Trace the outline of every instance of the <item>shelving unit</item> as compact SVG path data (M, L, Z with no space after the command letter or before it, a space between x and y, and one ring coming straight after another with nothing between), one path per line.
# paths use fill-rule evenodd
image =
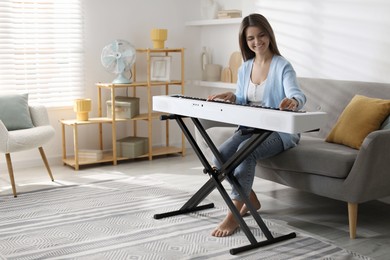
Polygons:
M63 159L64 164L73 167L78 170L80 165L93 164L107 162L112 162L115 166L119 160L128 160L131 158L122 157L118 157L116 144L117 138L117 123L122 122L133 123L133 128L134 136L137 136L137 122L142 121L146 121L148 130L148 153L137 157L142 158L147 157L150 161L155 156L181 153L183 157L185 154L185 139L184 134L181 134L181 147L170 146L169 119L165 123L165 128L166 135L165 146L159 147L153 147L152 128L152 124L153 120L159 120L163 113L157 112L153 112L152 101L152 88L157 87L164 87L164 93L168 96L171 85L180 87L180 94L184 94L184 48L176 49L136 49L137 53L146 55L146 81L137 81L137 66L135 63L132 70L133 76L133 82L128 84L96 83L98 91L98 118L91 118L87 121L67 120L60 120L62 127ZM111 99L112 108L115 108L115 102L116 90L125 88L132 88L132 96L137 97L137 88L146 88L147 94L147 112L138 115L130 119L122 119L116 118L115 109L111 109L111 118L103 117L102 110L102 90L109 90ZM99 160L85 159L79 158L78 131L78 126L88 125L97 124L99 128L99 149L104 151L103 142L103 124L111 124L112 147L112 151L104 152L103 158ZM151 81L151 58L153 54L157 54L161 56L167 56L171 54L175 54L180 55L181 68L180 79L167 81ZM66 126L72 127L73 132L74 152L74 156L67 156L66 150L65 129Z
M240 23L242 20L242 18L231 18L229 19L218 19L202 20L190 21L186 23L186 26L201 26L218 25L237 24L241 24Z
M235 89L236 87L236 83L230 83L219 81L204 81L196 80L192 82L194 83L193 84L198 86L205 87L219 88L228 89Z

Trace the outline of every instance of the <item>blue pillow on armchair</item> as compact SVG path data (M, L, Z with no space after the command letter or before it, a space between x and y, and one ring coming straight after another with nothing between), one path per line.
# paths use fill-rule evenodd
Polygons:
M29 110L28 101L28 94L6 94L4 95L0 95L0 119L6 127L8 131L31 128L34 127L31 118Z

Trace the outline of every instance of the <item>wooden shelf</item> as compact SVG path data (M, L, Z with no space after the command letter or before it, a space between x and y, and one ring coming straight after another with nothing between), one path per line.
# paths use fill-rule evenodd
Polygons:
M219 81L214 82L210 81L204 81L196 80L192 82L195 85L203 87L221 88L228 89L235 89L236 87L236 83L230 83Z
M183 156L182 149L181 147L167 146L163 146L165 147L154 147L152 153L155 156L157 156L169 154L174 154L181 153Z
M131 119L132 120L148 120L149 114L147 113L142 113L144 114L140 114ZM166 113L158 112L155 112L151 113L152 120L153 119L161 119L159 118L163 115L166 115Z
M181 85L182 83L182 81L178 80L173 80L169 81L149 81L151 82L143 81L135 82L123 84L102 83L96 83L96 85L100 88L102 88L109 89L113 87L118 88L139 87L148 87L153 86L172 85Z
M76 124L79 125L88 125L102 123L112 123L112 119L111 118L103 117L98 117L94 118L89 118L88 121L79 121L75 119L64 120L60 120L60 121L62 124L71 126ZM116 121L118 122L123 121L127 121L131 119L121 119L117 118Z
M181 52L184 50L181 48L165 48L161 49L145 48L137 48L136 51L140 53L145 53L149 52L152 53L164 53L177 52Z
M97 117L93 118L89 118L88 121L79 121L75 119L61 120L60 121L62 124L70 126L77 124L78 125L89 125L103 123L112 123L113 119L106 117ZM116 118L115 121L118 122L124 122L134 120L148 120L149 118L149 114L147 113L143 113L141 114L135 116L135 117L127 119ZM151 114L151 118L154 119L159 119L161 116L166 114L167 113L157 112L152 112Z
M80 157L78 159L78 165L86 165L100 163L112 162L112 152L104 152L103 154L103 158L99 160L92 159L88 158L84 158ZM70 156L64 159L63 158L63 163L72 167L76 168L76 161L74 156Z
M190 21L186 23L186 26L202 26L219 25L223 25L236 24L240 24L242 20L242 18L231 18L229 19L218 19L202 20Z
M169 120L165 121L166 133L165 147L153 147L152 121L157 120L167 113L153 112L152 99L152 87L165 87L165 95L169 94L169 86L173 85L180 86L181 90L179 94L184 94L184 48L147 49L136 49L137 53L145 53L146 66L142 65L142 70L146 71L146 81L137 81L137 70L135 64L133 66L133 78L134 82L125 84L101 83L96 84L98 92L98 117L90 118L86 121L79 121L74 119L66 120L60 120L62 131L62 135L63 153L62 159L64 164L72 166L77 171L80 165L94 164L111 162L116 165L117 161L133 159L133 158L117 157L117 130L116 126L118 122L129 122L133 124L133 130L134 136L138 136L137 131L137 121L142 120L147 121L147 132L142 134L148 138L148 153L135 158L147 158L152 161L153 156L181 153L184 157L185 153L185 137L182 133L181 147L176 147L170 146L169 129ZM102 90L110 90L111 103L114 107L116 94L115 91L122 88L128 88L133 87L133 96L136 97L136 89L140 87L147 89L147 113L143 113L128 119L116 118L115 113L115 109L111 109L111 117L103 117L102 100ZM103 124L111 124L111 128L112 152L104 152L102 159L98 160L83 158L79 156L77 157L79 149L78 140L78 127L85 125L94 125L98 125L99 136L97 141L100 151L106 150L103 146ZM151 61L151 55L155 53L159 53L166 56L170 53L177 53L180 57L181 64L180 79L167 81L150 81ZM71 127L73 131L73 156L67 156L65 126Z
M84 158L80 157L79 156L78 163L79 166L86 165L104 163L112 162L113 160L113 155L111 151L108 151L103 153L103 158L98 160L88 158ZM182 148L172 146L169 146L165 147L153 147L152 151L152 155L154 156L158 156L172 154L182 154ZM63 163L70 166L75 168L76 166L76 162L74 156L70 156L64 159L63 158ZM117 157L118 162L119 161L132 160L142 158L147 158L149 155L149 153L143 155L135 157L136 158L121 157Z

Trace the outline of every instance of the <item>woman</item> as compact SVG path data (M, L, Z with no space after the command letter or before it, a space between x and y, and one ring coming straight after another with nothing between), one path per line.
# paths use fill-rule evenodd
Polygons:
M252 104L278 108L282 110L297 110L303 107L306 101L305 95L301 91L297 82L295 71L289 62L281 56L277 46L274 33L271 26L265 17L259 14L251 14L243 19L239 33L239 44L244 62L239 69L236 92L227 92L209 96L208 100L222 100L239 104ZM249 198L253 206L258 210L261 206L252 188L257 160L274 156L297 145L299 141L300 135L274 132L258 147L234 170L234 174L245 193ZM250 134L242 135L242 125L233 135L218 148L224 161L231 157L250 138ZM230 210L225 218L212 233L213 236L222 237L232 235L239 225ZM232 187L231 198L241 215L245 215L248 210L237 191ZM221 167L218 161L214 159L214 163L217 168Z

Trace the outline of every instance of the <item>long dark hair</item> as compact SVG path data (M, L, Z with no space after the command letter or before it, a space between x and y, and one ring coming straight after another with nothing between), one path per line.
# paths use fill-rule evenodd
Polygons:
M239 43L243 60L246 61L250 59L255 57L255 52L251 51L247 44L246 35L246 29L250 26L254 26L259 28L264 31L269 38L270 38L270 42L269 47L272 53L277 55L281 55L278 49L274 33L272 28L269 22L264 16L260 14L255 13L247 16L242 20L239 33Z

